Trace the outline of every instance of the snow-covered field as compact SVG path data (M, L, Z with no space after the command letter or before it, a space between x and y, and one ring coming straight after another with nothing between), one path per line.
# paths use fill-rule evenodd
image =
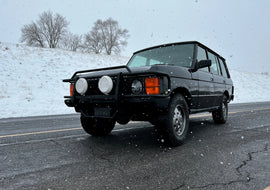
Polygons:
M63 101L63 96L69 94L69 85L62 82L62 79L70 78L75 71L80 70L120 65L126 64L129 58L127 57L100 55L76 52L66 51L58 49L47 49L35 48L22 45L9 44L0 42L0 118L46 115L65 114L74 113L74 109L66 107ZM234 103L261 101L270 101L270 76L260 74L243 72L232 70L231 73L235 88L235 99Z

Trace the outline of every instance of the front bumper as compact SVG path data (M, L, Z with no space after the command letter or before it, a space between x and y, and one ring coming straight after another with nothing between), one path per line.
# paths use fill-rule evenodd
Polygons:
M118 99L114 99L113 97L107 96L104 97L90 96L66 97L65 104L69 107L74 107L76 111L82 113L86 117L91 117L93 118L98 117L115 118L123 116L140 115L151 115L156 112L161 112L167 110L170 100L170 95L156 95L154 96L123 96ZM104 111L104 115L100 114L100 112L97 113L97 109L101 110L106 109L110 110L109 113Z
M109 118L117 117L128 116L136 114L138 115L142 114L149 115L153 112L162 110L167 109L169 104L170 98L170 77L166 74L158 72L131 73L129 70L129 73L122 74L121 72L115 75L109 76L113 79L114 86L111 92L107 95L101 94L97 89L97 85L99 77L96 76L87 78L89 87L88 91L83 95L78 94L74 89L73 92L73 96L65 96L65 104L70 107L74 107L76 112L81 112L83 116L90 117L102 117L102 112L104 112L104 117L111 117ZM145 94L136 95L132 94L131 89L132 83L135 79L139 79L143 81L147 78L151 77L155 77L159 78L160 94L154 95L147 95L146 91ZM71 79L63 81L66 82L75 83L76 79L77 79L75 74ZM144 88L146 88L144 82L143 84ZM92 72L96 70L89 70ZM130 69L124 67L128 70Z
M69 99L65 99L64 102L68 107L74 107L74 104L71 98L67 98Z

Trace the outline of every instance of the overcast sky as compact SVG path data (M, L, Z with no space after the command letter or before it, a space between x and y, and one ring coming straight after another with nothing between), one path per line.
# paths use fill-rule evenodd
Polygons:
M128 45L121 54L127 56L131 56L132 52L147 47L164 43L184 41L199 41L224 56L230 68L253 72L270 72L270 66L268 58L270 39L270 0L198 0L169 0L165 1L161 0L0 0L0 41L5 42L18 43L21 35L20 30L24 24L28 24L37 19L39 14L45 11L50 10L63 16L70 22L69 29L72 33L84 34L91 30L94 22L98 19L106 19L110 17L118 21L121 27L129 30L130 37L128 41Z

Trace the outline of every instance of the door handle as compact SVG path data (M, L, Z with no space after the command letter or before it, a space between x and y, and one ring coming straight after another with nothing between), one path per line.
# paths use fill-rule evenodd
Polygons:
M214 78L212 77L211 76L210 81L214 81Z

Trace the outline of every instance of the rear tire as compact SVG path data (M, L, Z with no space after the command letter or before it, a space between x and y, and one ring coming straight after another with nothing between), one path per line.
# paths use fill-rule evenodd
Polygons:
M111 119L105 119L89 118L82 116L81 117L81 123L83 128L85 132L93 136L105 136L109 134L113 129L115 125L115 121Z
M228 105L227 98L224 94L222 102L220 103L220 107L216 110L212 112L212 116L215 123L220 124L225 124L227 120L228 116Z
M189 115L188 106L184 97L180 94L176 94L172 99L169 108L168 112L165 118L164 125L165 123L164 134L163 132L166 141L171 145L173 146L177 146L181 145L186 137L189 127Z

